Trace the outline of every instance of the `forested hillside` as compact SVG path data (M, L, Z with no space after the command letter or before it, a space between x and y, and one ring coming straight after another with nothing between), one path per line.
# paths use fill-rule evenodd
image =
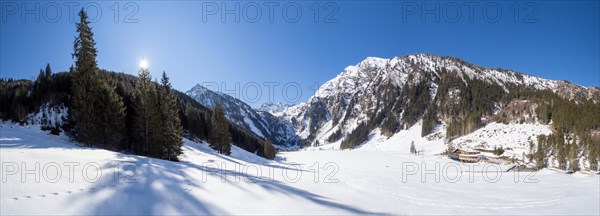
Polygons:
M172 88L167 74L163 71L160 83L153 82L148 68L140 68L139 75L135 76L98 69L96 61L96 44L93 38L93 33L85 11L79 11L80 21L76 24L78 35L74 42L74 55L75 63L69 72L53 73L49 64L39 74L36 80L0 79L0 118L24 124L40 123L42 129L51 131L54 135L65 132L74 140L87 146L102 148L158 158L177 161L177 156L181 154L182 136L195 140L203 140L208 142L222 153L227 154L232 143L248 151L270 159L274 158L275 153L270 142L263 140L226 120L221 113L213 112L186 95ZM60 115L49 117L46 110L56 110ZM41 111L43 106L43 111L39 122L34 119L36 113Z
M43 69L41 75L35 81L27 80L0 79L0 118L3 120L9 120L23 124L29 124L28 114L37 113L42 105L46 104L57 109L61 104L67 107L71 106L68 100L72 83L71 78L73 74L68 72L50 73L46 74ZM199 140L210 141L211 134L211 121L212 111L180 91L174 90L174 94L177 99L177 111L186 137L195 140ZM134 113L133 102L135 85L137 78L135 76L123 73L112 72L104 70L100 70L101 76L109 83L115 87L115 91L122 97L126 109L126 113ZM263 148L265 141L246 131L233 124L228 124L228 128L234 144L250 152L258 152L259 155L267 157L264 153ZM126 128L130 128L134 120L132 115L126 115L125 124ZM56 128L62 131L70 131L69 124L61 124ZM64 119L58 121L66 123L66 115ZM153 84L158 88L158 84L153 82ZM49 65L46 70L50 71ZM55 125L49 125L55 128Z

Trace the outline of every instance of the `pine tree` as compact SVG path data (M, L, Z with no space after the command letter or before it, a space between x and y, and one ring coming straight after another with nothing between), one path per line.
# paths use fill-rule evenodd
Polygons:
M494 154L499 156L503 154L505 150L504 150L502 146L499 147L495 146L493 152Z
M124 119L124 106L121 97L114 92L114 87L109 86L100 76L97 68L95 43L86 12L82 9L79 13L80 18L80 22L76 24L78 35L74 42L74 52L73 56L76 60L73 79L71 109L69 109L69 115L71 123L75 125L73 133L76 140L81 142L88 146L94 146L99 145L103 147L113 148L121 143L123 137ZM48 65L47 73L51 70Z
M565 170L566 170L567 152L562 136L558 136L557 139L558 151L556 156L559 164L559 168Z
M579 167L577 158L578 154L578 150L577 146L575 142L572 142L569 146L568 156L569 170L572 171L578 171Z
M534 157L537 164L537 168L540 169L544 168L545 164L545 151L544 144L547 142L545 136L541 135L538 139L537 149Z
M599 170L598 163L598 159L600 155L599 150L600 152L600 141L594 140L595 141L590 141L592 142L588 144L588 156L587 154L588 161L590 164L590 170Z
M48 116L45 111L46 110L42 110L41 126L41 130L49 130L51 129L51 125L49 119L48 120Z
M274 159L276 155L276 150L272 143L273 142L269 139L268 138L263 147L263 153L265 158L270 159Z
M45 70L45 75L46 79L49 79L51 77L52 73L51 68L49 63L47 63Z
M180 122L176 98L172 91L172 88L168 77L163 70L159 92L159 109L161 118L162 136L159 142L162 146L163 152L162 158L170 160L177 160L177 156L181 154L182 152L181 148L183 143L182 140L183 130Z
M100 104L97 100L100 90L100 83L96 61L96 53L95 42L93 38L93 33L87 19L87 14L83 9L79 12L80 22L76 24L78 35L75 40L74 45L74 52L73 56L76 60L75 67L75 75L73 76L72 97L72 104L69 115L75 126L75 132L74 130L75 139L89 146L91 146L98 143L97 135L99 134L99 129L96 124L98 120L96 115L98 112L96 105Z
M111 86L105 82L103 82L101 88L101 93L98 99L100 107L100 121L98 122L99 126L102 130L100 135L101 137L101 141L100 145L105 148L123 150L127 150L124 145L125 131L125 116L126 118L125 107L122 97L115 93L115 87Z
M59 135L61 131L60 128L61 126L59 122L59 118L57 114L55 117L54 124L54 128L53 126L50 132L51 134L55 135Z
M39 93L43 91L46 83L45 73L41 68L40 70L37 77L35 81L35 84L34 89L36 93Z
M159 139L160 122L157 97L155 87L151 80L150 71L146 68L140 68L137 81L136 80L133 108L135 112L134 125L134 141L136 144L135 151L139 154L156 157L160 155L161 147L156 144Z
M232 139L228 129L228 123L224 115L221 105L217 103L213 112L211 121L212 125L211 138L211 147L217 151L222 154L229 155L231 152L231 143Z

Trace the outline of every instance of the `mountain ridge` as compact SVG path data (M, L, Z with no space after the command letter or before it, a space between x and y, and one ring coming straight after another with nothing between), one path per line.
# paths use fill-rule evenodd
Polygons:
M367 140L367 136L377 130L387 138L400 131L408 129L418 122L422 122L422 137L435 132L437 139L444 139L448 142L468 134L493 122L517 124L523 123L553 125L555 131L561 131L569 136L590 136L596 130L600 130L600 122L588 119L584 116L569 117L569 109L581 109L587 113L590 109L585 107L598 107L600 100L600 88L593 86L587 87L560 80L552 80L507 69L479 66L456 57L416 54L390 58L368 57L355 65L348 66L336 76L322 85L307 101L291 106L282 106L267 104L253 110L258 113L268 113L286 128L294 130L297 143L283 143L283 145L318 146L324 144L341 142L342 148L352 148ZM583 154L587 152L584 147L578 147ZM560 100L560 106L556 106L557 100Z
M231 122L252 132L256 135L264 139L271 139L273 143L282 146L296 145L299 141L295 135L293 130L290 125L286 124L268 112L261 111L253 108L239 99L220 92L215 92L199 84L198 84L184 94L193 98L201 104L213 110L215 104L220 103L226 116Z

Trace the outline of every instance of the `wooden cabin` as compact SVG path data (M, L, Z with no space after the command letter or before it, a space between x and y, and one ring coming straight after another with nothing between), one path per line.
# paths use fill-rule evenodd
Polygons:
M483 156L479 151L467 149L456 149L450 154L449 155L450 158L461 162L470 163L476 163L483 159Z

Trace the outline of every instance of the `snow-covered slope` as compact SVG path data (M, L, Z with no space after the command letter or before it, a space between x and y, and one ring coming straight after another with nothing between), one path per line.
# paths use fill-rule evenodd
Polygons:
M403 154L409 152L411 143L414 143L417 149L428 156L433 156L438 155L447 148L443 139L432 139L429 137L421 137L421 121L410 128L401 131L389 137L383 136L378 128L369 134L369 138L354 150L360 151L371 151L394 152L399 152ZM341 140L333 143L305 148L306 151L323 150L339 150L341 141Z
M220 214L292 214L296 215L403 214L520 215L529 214L596 215L600 212L600 175L577 173L573 175L557 174L549 169L534 173L501 172L483 173L479 171L504 170L507 166L491 166L483 164L457 164L434 154L443 144L437 141L423 141L415 127L395 135L385 142L376 137L355 151L300 151L279 153L278 161L267 161L233 146L231 157L217 154L204 143L197 143L185 140L181 162L173 162L91 148L75 146L64 136L47 135L36 126L24 127L4 122L0 127L0 156L2 180L0 184L0 215L60 214L75 215L193 215ZM418 149L423 148L426 153L421 156L410 155L407 147L413 139Z
M552 133L551 127L548 125L534 124L510 124L492 123L469 134L454 140L453 143L460 148L483 149L493 149L496 147L501 147L505 149L503 156L524 160L523 155L531 153L530 150L532 144L538 144L537 136L542 135L548 135Z

